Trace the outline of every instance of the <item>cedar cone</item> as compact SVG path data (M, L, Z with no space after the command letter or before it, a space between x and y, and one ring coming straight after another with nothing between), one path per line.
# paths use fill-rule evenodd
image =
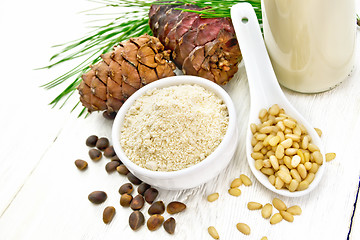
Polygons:
M83 80L78 87L81 103L87 108L89 112L107 110L108 113L117 112L122 105L136 90L149 83L162 78L175 75L173 71L176 66L170 61L171 50L164 50L164 47L157 38L145 34L139 37L128 40L120 43L114 47L113 51L101 55L102 61L92 66L90 70L82 76Z
M159 38L166 48L172 51L172 59L178 68L182 70L184 74L200 76L208 79L219 84L226 84L234 75L237 71L237 64L241 61L242 57L233 26L230 18L202 18L198 13L175 10L175 8L180 8L194 10L203 10L195 5L152 5L149 14L149 24L154 36Z

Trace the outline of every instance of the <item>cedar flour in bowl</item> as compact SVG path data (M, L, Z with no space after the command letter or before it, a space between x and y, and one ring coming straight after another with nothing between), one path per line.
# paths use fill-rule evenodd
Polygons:
M170 190L186 189L198 186L210 180L219 174L228 164L232 158L236 149L238 139L235 107L230 97L222 87L206 79L193 76L184 75L160 79L141 88L130 97L119 110L113 124L112 137L115 152L130 172L143 181L153 186Z
M226 132L228 125L228 111L224 101L217 96L212 92L196 84L185 84L161 88L157 88L149 90L142 96L135 101L126 114L121 132L120 143L125 153L130 160L141 167L155 171L174 171L183 169L194 165L200 162L212 153L221 142Z

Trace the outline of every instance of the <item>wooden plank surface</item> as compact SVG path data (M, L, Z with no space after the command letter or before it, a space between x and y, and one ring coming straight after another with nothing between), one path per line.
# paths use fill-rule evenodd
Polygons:
M50 45L74 39L87 30L83 27L84 19L75 13L90 7L87 1L72 2L68 0L57 3L39 0L30 2L25 1L6 3L0 3L0 25L3 33L8 33L0 42L1 62L3 91L0 97L0 105L3 112L0 119L1 132L0 145L3 153L0 163L0 239L111 239L125 237L129 239L211 239L206 228L211 225L216 227L222 239L258 239L266 235L270 239L302 239L347 239L360 173L360 163L357 156L358 138L360 131L360 85L359 56L352 76L336 88L326 93L307 95L284 90L290 101L314 126L322 129L324 146L327 152L336 152L337 158L328 164L321 184L309 195L295 199L280 197L289 205L298 204L303 208L303 215L295 217L294 223L283 222L273 226L261 217L260 212L247 210L246 205L248 201L257 201L264 204L279 196L264 188L252 175L245 159L245 136L249 107L249 93L245 70L242 64L236 77L225 88L230 94L237 108L240 142L234 158L226 169L217 178L195 189L180 191L160 191L159 199L167 203L175 199L187 203L187 210L174 216L177 222L176 234L170 237L162 228L152 233L144 227L135 233L128 227L128 217L131 211L120 207L118 189L127 180L116 173L108 175L104 169L107 159L95 163L88 159L87 148L84 143L87 136L93 134L110 137L111 121L106 120L98 113L84 119L68 112L77 99L61 110L52 110L46 104L56 91L45 92L37 86L67 69L66 65L50 71L32 71L37 67L44 65L52 51ZM230 196L227 191L230 182L242 173L247 174L254 181L251 187L241 187L242 195L238 198ZM105 190L108 194L108 201L98 206L91 205L86 196L93 190ZM115 206L117 213L112 223L106 226L102 221L102 210L109 205ZM350 239L360 239L360 206L358 202ZM86 172L79 172L73 164L76 158L86 159L90 164ZM245 222L252 228L251 236L245 236L238 232L235 226L239 222ZM212 203L206 202L206 195L219 191L220 199Z

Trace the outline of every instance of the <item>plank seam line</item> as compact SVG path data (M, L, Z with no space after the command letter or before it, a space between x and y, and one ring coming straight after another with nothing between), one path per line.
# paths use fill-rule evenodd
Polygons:
M360 175L359 177L359 182L356 195L354 205L353 212L351 218L349 230L347 237L347 240L351 239L349 238L351 233L353 221L354 216L356 211L356 207L358 199L360 186Z
M26 183L33 173L37 168L42 160L49 150L51 148L58 138L58 137L61 133L63 129L64 128L61 128L58 133L55 137L54 139L45 150L44 152L35 166L30 172L23 183L18 189L17 191L12 198L8 204L4 209L2 213L0 214L0 218L3 216L10 206L15 199Z

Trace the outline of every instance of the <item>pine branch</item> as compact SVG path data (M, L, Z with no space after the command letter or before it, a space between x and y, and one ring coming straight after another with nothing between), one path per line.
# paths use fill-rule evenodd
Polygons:
M50 64L39 69L48 69L76 59L83 59L80 63L73 68L56 78L41 86L46 89L50 89L58 86L68 81L72 81L63 91L49 103L54 107L61 102L60 108L63 107L67 100L71 97L81 81L81 76L85 73L90 70L90 65L94 65L101 60L100 55L109 51L118 43L133 37L137 37L146 33L152 35L151 31L148 24L148 12L152 4L171 4L175 5L194 4L204 9L196 12L205 18L224 17L230 17L230 7L239 2L248 2L252 4L259 20L261 23L261 11L260 0L220 0L210 1L204 0L192 1L186 0L161 2L154 0L88 0L102 5L99 7L81 12L90 15L95 15L107 17L111 16L115 13L98 13L99 10L103 11L110 8L119 9L120 13L105 25L101 25L105 18L94 20L93 23L100 22L100 26L91 26L91 31L83 37L69 42L52 46L55 48L59 48L59 52L53 55L50 59ZM80 112L79 116L86 112L84 107ZM80 104L78 103L71 111L73 111ZM185 11L191 11L187 9L181 9Z

